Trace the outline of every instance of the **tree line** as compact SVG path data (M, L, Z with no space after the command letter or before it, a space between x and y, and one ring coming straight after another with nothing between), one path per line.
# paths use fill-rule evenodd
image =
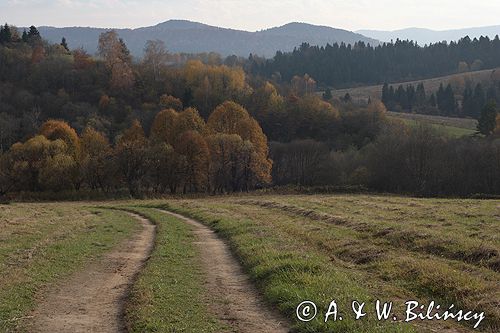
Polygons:
M471 82L457 85L454 81L455 87L450 82L446 87L441 83L437 92L429 95L426 91L423 83L419 83L416 88L412 85L403 86L399 85L395 90L394 86L386 83L383 85L381 98L387 108L394 111L446 116L451 117L467 117L477 119L481 122L488 121L488 124L481 124L481 128L489 128L487 131L479 130L483 134L489 135L495 126L495 117L492 118L487 115L500 104L500 77L495 77L486 89L483 83L478 83L474 86Z
M291 52L285 53L278 51L273 59L266 60L256 57L251 57L249 66L251 73L288 82L295 76L302 76L309 73L320 85L338 88L360 85L382 84L384 82L400 82L446 75L469 69L473 70L494 68L500 66L500 40L498 35L493 39L483 37L471 39L467 37L463 38L457 42L443 42L422 46L412 41L399 40L377 46L372 46L363 42L347 45L343 43L323 46L313 46L305 43Z
M397 123L384 127L376 139L361 149L348 149L341 151L331 150L325 143L312 140L296 140L289 143L270 142L271 156L274 163L272 176L276 185L294 185L308 187L321 186L332 186L336 188L355 189L363 188L377 191L427 196L449 196L496 195L500 194L500 116L497 116L496 130L487 140L479 137L454 139L448 137L429 126L422 124L412 127Z
M179 112L172 109L165 109L156 115L148 137L139 121L135 120L120 136L113 146L104 134L88 126L80 135L64 121L50 120L43 123L37 135L22 143L17 143L0 156L0 196L9 192L30 191L48 191L79 190L83 188L105 192L115 192L126 187L132 196L138 196L142 193L177 193L197 192L220 193L247 190L265 186L270 183L272 162L268 157L267 139L258 124L243 107L233 102L224 102L215 109L206 122L201 118L196 109L188 108Z

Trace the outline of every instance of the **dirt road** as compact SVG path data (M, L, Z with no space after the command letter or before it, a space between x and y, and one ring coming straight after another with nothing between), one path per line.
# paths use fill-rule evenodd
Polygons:
M164 212L182 220L192 226L201 258L205 275L205 287L212 303L211 309L219 319L231 327L231 332L250 333L272 333L289 332L287 321L270 308L262 300L261 296L253 286L238 262L231 253L227 245L210 229L204 225L194 220L175 213L162 210Z
M78 333L83 332L97 332L101 333L125 331L123 316L124 305L126 296L135 276L149 255L154 244L155 228L147 219L135 214L131 214L142 224L142 231L108 253L100 260L91 264L83 270L76 273L68 279L44 295L33 314L33 320L29 325L29 332L49 332L53 333L64 332Z

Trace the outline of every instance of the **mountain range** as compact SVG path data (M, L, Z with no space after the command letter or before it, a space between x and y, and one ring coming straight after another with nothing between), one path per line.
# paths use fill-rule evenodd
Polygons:
M247 57L251 54L267 57L273 57L277 51L290 52L296 47L305 42L311 45L323 45L343 42L347 44L353 44L360 41L374 45L398 39L407 39L416 41L421 45L443 41L455 41L467 35L471 38L485 36L493 38L500 33L500 25L494 26L438 31L419 28L411 28L393 31L371 30L359 30L355 32L329 27L296 22L289 23L282 26L254 32L217 27L185 20L171 20L152 26L133 29L114 29L126 43L132 54L136 57L142 57L145 41L158 39L164 41L169 52L192 53L215 52L223 56L234 55ZM38 28L44 38L58 44L64 36L71 49L82 47L92 54L96 53L99 34L112 29L87 27L68 27L60 28L44 26Z
M224 56L233 55L248 57L250 53L261 56L270 57L275 55L276 51L290 51L304 42L314 45L323 45L344 42L350 44L360 41L374 45L379 45L378 41L350 31L323 26L319 26L296 22L265 30L254 32L222 28L184 20L170 20L154 26L132 29L115 29L127 45L133 55L139 58L142 54L146 40L163 40L170 52L196 53L209 52L215 52ZM45 26L38 29L46 40L59 43L64 36L71 48L82 47L92 54L96 52L99 34L110 29L86 27L74 27L58 28Z
M392 31L370 30L358 30L357 33L385 42L389 42L396 39L417 41L421 45L445 41L456 41L468 35L471 39L483 36L487 36L494 39L496 35L500 35L500 25L496 26L477 27L460 29L439 31L420 28L411 28Z

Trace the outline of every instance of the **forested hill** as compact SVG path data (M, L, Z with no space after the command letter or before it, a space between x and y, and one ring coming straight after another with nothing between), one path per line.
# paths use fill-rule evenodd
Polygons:
M321 85L328 85L336 88L372 84L380 84L386 82L397 82L428 78L456 73L462 71L496 68L500 65L500 40L498 36L493 39L483 37L472 40L466 37L457 42L448 43L444 42L422 47L411 41L398 41L373 47L362 42L356 43L352 46L344 44L335 44L322 47L314 46L304 43L297 49L291 52L278 52L273 59L263 62L258 59L253 60L252 71L268 77L278 74L282 80L289 81L296 75L301 76L307 74L313 78Z
M171 20L154 26L135 29L115 29L123 39L134 56L142 57L145 41L158 39L164 41L169 51L181 53L192 53L215 52L224 56L233 55L248 57L250 53L271 58L279 50L286 52L306 41L312 45L322 45L345 42L351 44L360 41L374 45L378 45L378 41L350 31L322 26L318 26L302 23L290 23L283 26L256 32L220 28L199 23L181 20ZM111 29L76 27L60 28L48 27L40 27L39 32L50 42L59 43L64 36L70 47L75 48L82 47L92 55L97 49L97 41L100 34Z
M370 30L359 30L357 32L366 36L377 39L383 42L389 42L392 40L412 40L417 42L422 45L446 41L457 41L463 37L468 36L471 38L478 38L481 36L487 36L491 38L494 38L496 34L500 34L500 25L495 26L475 27L470 28L447 30L438 31L429 29L419 28L410 28L392 31Z

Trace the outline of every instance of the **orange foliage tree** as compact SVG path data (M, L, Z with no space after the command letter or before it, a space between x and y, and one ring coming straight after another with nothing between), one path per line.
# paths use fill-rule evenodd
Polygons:
M233 176L233 188L247 189L257 184L268 184L271 180L271 174L272 162L268 157L268 149L267 138L259 125L248 113L241 105L229 101L222 104L216 108L209 118L207 124L207 133L212 136L218 134L235 135L240 138L243 143L236 144L236 137L219 137L215 140L210 140L211 144L216 144L220 147L225 147L221 142L230 141L229 147L234 150L234 156L241 155L241 151L245 151L248 158L248 168L244 169L245 177L238 181ZM211 150L217 151L218 148L211 147ZM248 147L243 150L239 149L244 146ZM245 156L240 159L246 160ZM238 172L233 172L234 176Z
M55 140L60 139L66 143L71 152L70 152L73 156L78 157L80 152L80 140L75 130L69 126L69 124L63 121L53 120L49 120L42 124L38 134L45 136L48 140Z

